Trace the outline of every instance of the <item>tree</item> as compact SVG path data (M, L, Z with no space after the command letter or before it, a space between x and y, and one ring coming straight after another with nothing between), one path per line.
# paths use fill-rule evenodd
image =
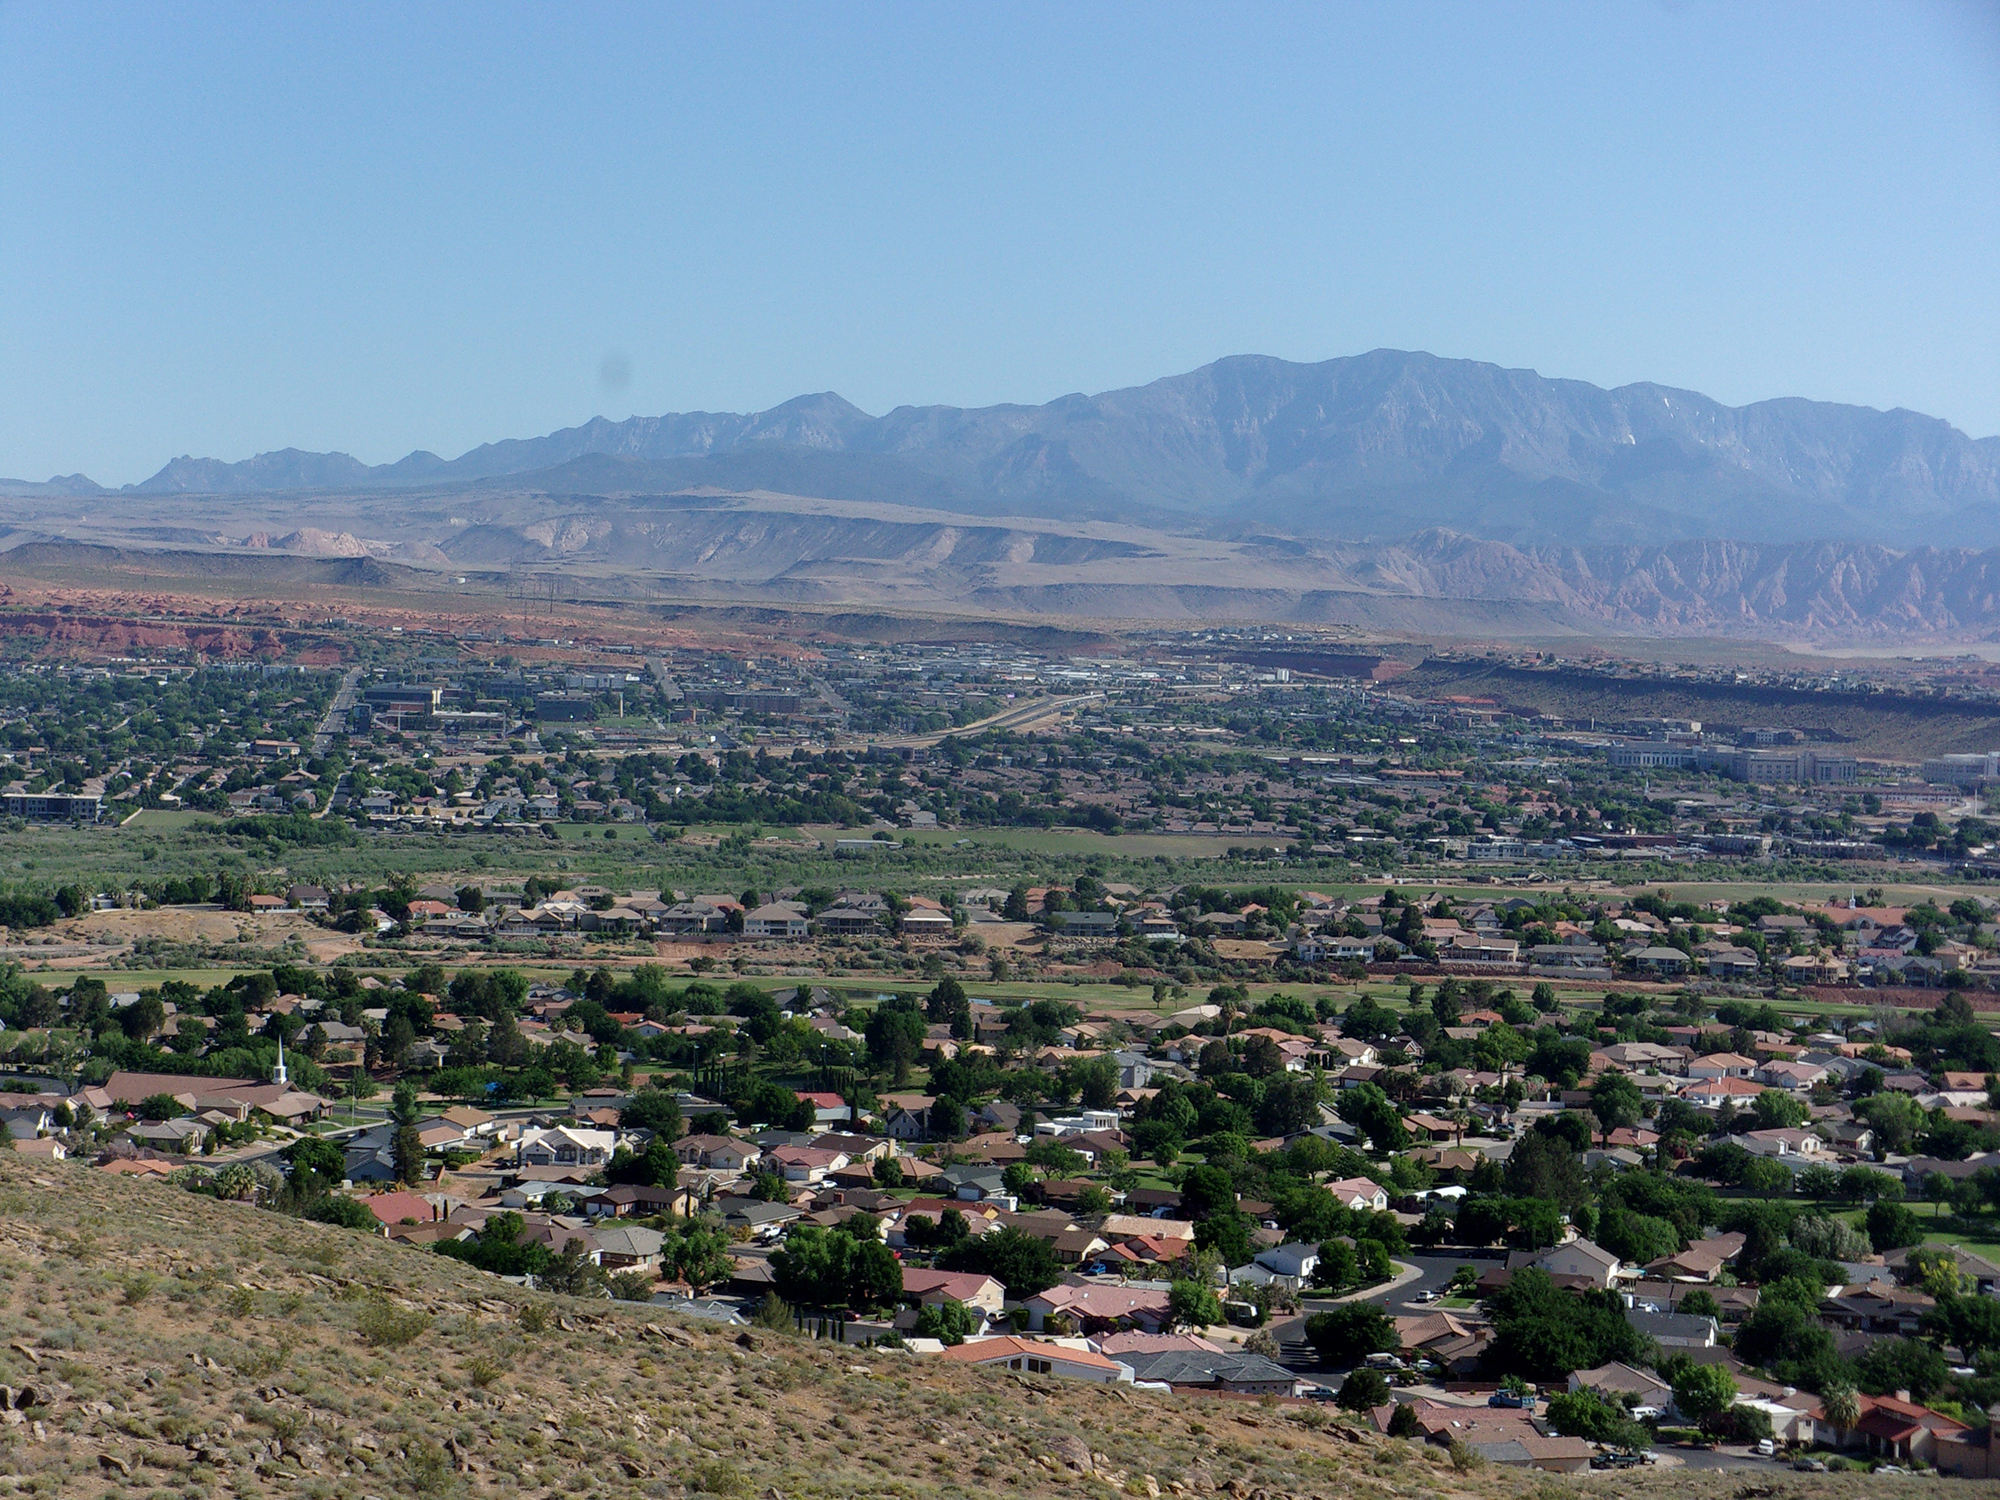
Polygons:
M1869 1253L1869 1241L1846 1220L1829 1215L1808 1215L1795 1219L1789 1231L1789 1241L1795 1248L1816 1259L1834 1261L1858 1261Z
M870 1015L864 1029L865 1040L871 1062L879 1069L890 1071L899 1083L907 1077L910 1067L922 1052L926 1039L926 1023L921 1010L896 1008L890 1003L883 1003Z
M775 1288L786 1301L820 1307L868 1307L895 1300L901 1289L901 1271L892 1254L878 1239L861 1240L848 1233L807 1225L795 1226L771 1258Z
M1903 1204L1879 1200L1870 1206L1866 1219L1866 1229L1871 1244L1877 1253L1920 1244L1924 1237L1924 1228L1914 1213Z
M605 1273L591 1261L584 1241L579 1237L568 1239L535 1279L539 1288L557 1295L578 1296L601 1295L606 1281Z
M669 1143L679 1139L684 1127L682 1111L672 1092L649 1084L635 1092L620 1113L620 1126L628 1128L641 1128L651 1131L659 1139Z
M969 1004L969 998L962 984L954 978L946 977L931 991L926 1001L926 1019L933 1023L950 1023L955 1019L961 1007Z
M1642 1116L1643 1098L1636 1084L1625 1073L1607 1071L1599 1079L1592 1091L1590 1108L1598 1123L1601 1137L1607 1141L1610 1133L1636 1125Z
M1737 1384L1727 1369L1720 1365L1686 1362L1677 1371L1672 1383L1676 1407L1705 1433L1712 1432L1720 1416L1730 1408L1738 1393Z
M1334 1107L1343 1120L1354 1125L1368 1137L1373 1150L1380 1154L1387 1154L1407 1146L1408 1134L1399 1110L1379 1086L1372 1083L1365 1083L1341 1090Z
M1893 1152L1906 1151L1926 1124L1926 1116L1922 1106L1911 1096L1892 1092L1882 1092L1860 1100L1851 1107L1853 1115L1874 1130L1879 1148Z
M1506 1163L1505 1178L1509 1194L1517 1198L1538 1199L1570 1212L1586 1202L1590 1191L1580 1160L1569 1142L1536 1129L1527 1133L1516 1144Z
M1737 1330L1732 1350L1746 1364L1768 1370L1774 1377L1806 1390L1823 1390L1833 1383L1852 1380L1851 1372L1837 1352L1832 1333L1817 1319L1817 1295L1810 1306L1790 1297L1772 1295L1767 1291L1756 1309L1745 1318Z
M1550 1397L1546 1414L1548 1422L1559 1434L1620 1448L1639 1449L1650 1445L1650 1436L1642 1425L1634 1421L1624 1407L1606 1399L1587 1386L1572 1392L1560 1392Z
M1181 1188L1181 1210L1188 1218L1198 1222L1219 1213L1234 1212L1237 1199L1234 1183L1227 1172L1212 1166L1202 1165L1189 1168L1183 1178Z
M1790 1169L1774 1159L1755 1156L1744 1168L1741 1179L1742 1186L1759 1195L1773 1197L1788 1195L1793 1187L1793 1179Z
M681 1164L665 1140L656 1138L643 1153L634 1153L622 1147L617 1149L605 1170L606 1181L613 1185L632 1185L664 1187L677 1183Z
M972 1315L964 1304L954 1299L946 1298L937 1302L924 1304L919 1308L913 1332L918 1337L938 1339L948 1347L963 1344L972 1331L974 1322Z
M406 1185L423 1181L425 1174L425 1152L416 1124L419 1117L415 1085L405 1082L397 1085L393 1095L392 1118L396 1127L392 1139L392 1153L397 1180Z
M1943 1336L1959 1347L1968 1363L1980 1362L1985 1356L2000 1350L2000 1300L1981 1295L1952 1295L1938 1299L1937 1305L1925 1318L1926 1332Z
M1488 1303L1495 1335L1486 1357L1495 1372L1541 1381L1561 1380L1577 1369L1593 1368L1613 1360L1634 1362L1640 1355L1644 1342L1628 1321L1617 1293L1604 1290L1573 1295L1559 1289L1545 1271L1531 1267L1522 1269Z
M139 1000L128 1005L118 1012L119 1025L127 1037L135 1041L143 1041L157 1034L165 1024L166 1016L163 1003L157 990L142 991Z
M1796 1129L1803 1125L1810 1115L1806 1103L1795 1095L1781 1090L1765 1088L1753 1102L1752 1108L1758 1129Z
M1395 1351L1401 1345L1393 1320L1383 1309L1368 1303L1354 1302L1314 1315L1307 1320L1305 1333L1324 1363L1336 1366L1353 1366L1361 1363L1370 1353Z
M1720 1305L1712 1293L1705 1287L1697 1287L1684 1295L1674 1310L1684 1315L1709 1317L1720 1321L1722 1313Z
M1422 1436L1422 1427L1412 1405L1407 1403L1398 1403L1391 1415L1388 1430L1388 1436L1399 1438L1410 1438Z
M317 1186L323 1191L340 1183L345 1177L345 1154L337 1143L313 1136L301 1136L280 1153L290 1168L291 1181L295 1190L303 1196L317 1196L308 1189Z
M1000 1281L1012 1298L1021 1301L1056 1284L1063 1273L1051 1245L1012 1226L959 1241L941 1254L937 1261L941 1269L989 1275Z
M1255 1109L1255 1123L1260 1130L1271 1136L1295 1136L1319 1121L1318 1108L1323 1092L1323 1085L1311 1075L1286 1073L1266 1079L1263 1095Z
M1948 1371L1943 1354L1929 1343L1909 1338L1880 1339L1868 1345L1855 1364L1860 1390L1872 1395L1886 1395L1907 1389L1911 1400L1921 1404L1947 1383Z
M1600 1216L1595 1237L1596 1243L1627 1261L1642 1265L1675 1253L1682 1245L1680 1233L1670 1221L1649 1215L1630 1212L1621 1208L1606 1208Z
M1821 1393L1821 1403L1826 1421L1842 1436L1858 1425L1861 1414L1855 1387L1844 1383L1829 1384Z
M1391 1398L1391 1387L1385 1375L1378 1371L1364 1367L1353 1370L1346 1376L1336 1396L1336 1404L1346 1410L1355 1411L1369 1410L1387 1403Z
M671 1220L665 1229L661 1255L662 1272L670 1279L677 1279L700 1291L730 1276L734 1269L728 1253L730 1242L726 1232L698 1220Z
M1248 1264L1254 1253L1251 1237L1257 1227L1256 1221L1238 1211L1214 1214L1196 1225L1195 1244L1198 1249L1214 1252L1224 1264L1232 1268Z
M1170 1316L1176 1326L1198 1331L1223 1322L1224 1313L1220 1298L1213 1288L1191 1280L1175 1280L1170 1287Z
M383 1226L373 1212L358 1200L338 1194L328 1194L309 1204L301 1213L305 1219L378 1234Z

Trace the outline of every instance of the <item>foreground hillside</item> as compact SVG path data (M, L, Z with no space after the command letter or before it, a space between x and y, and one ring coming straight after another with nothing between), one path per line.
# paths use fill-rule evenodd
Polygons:
M757 1331L741 1334L632 1309L531 1295L442 1259L353 1233L76 1168L0 1163L0 1377L10 1410L0 1431L0 1472L24 1492L67 1496L436 1495L752 1496L1169 1495L1426 1497L1585 1494L1861 1496L1867 1476L1733 1475L1551 1476L1493 1469L1456 1470L1444 1452L1362 1433L1309 1406L1225 1403L963 1371Z

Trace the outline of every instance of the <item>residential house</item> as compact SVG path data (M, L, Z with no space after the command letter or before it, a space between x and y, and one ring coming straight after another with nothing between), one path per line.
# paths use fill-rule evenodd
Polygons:
M1151 1384L1164 1384L1176 1390L1222 1391L1238 1395L1296 1397L1312 1383L1272 1360L1234 1346L1210 1349L1172 1349L1123 1352L1116 1357L1132 1369L1134 1380Z
M1969 1425L1899 1396L1860 1396L1856 1399L1862 1412L1855 1428L1834 1434L1839 1446L1864 1448L1868 1453L1906 1464L1936 1465L1941 1448L1948 1448L1954 1460L1967 1461L1971 1445L1961 1436L1970 1430Z
M1823 1160L1826 1155L1825 1144L1817 1134L1809 1130L1790 1128L1747 1131L1734 1137L1735 1142L1753 1154L1783 1160L1786 1165L1797 1167Z
M998 1319L1005 1314L1005 1289L1002 1283L990 1276L974 1273L958 1273L905 1266L902 1272L904 1295L926 1305L950 1300L956 1301L989 1319Z
M1158 1332L1170 1324L1169 1292L1165 1284L1127 1283L1118 1280L1083 1283L1063 1282L1024 1300L1031 1330L1045 1330L1051 1318L1061 1318L1071 1329L1086 1332L1131 1326Z
M134 1124L128 1131L129 1138L136 1143L161 1152L185 1154L198 1153L208 1134L208 1126L194 1116L183 1116L172 1120Z
M854 1118L853 1109L841 1095L828 1091L795 1091L798 1098L812 1103L815 1114L815 1121L820 1124L847 1122Z
M1581 1236L1548 1250L1515 1252L1509 1259L1510 1270L1525 1264L1544 1271L1552 1277L1575 1284L1588 1284L1600 1288L1610 1288L1621 1262L1618 1256Z
M1962 1478L2000 1479L2000 1403L1985 1412L1983 1422L1956 1432L1940 1430L1934 1431L1934 1465L1940 1473Z
M661 1231L635 1225L601 1224L592 1227L591 1234L598 1247L598 1265L615 1270L652 1269L659 1267L665 1236Z
M746 939L804 941L810 935L810 922L805 905L795 901L775 901L757 907L745 913L743 931Z
M1289 1281L1295 1288L1304 1286L1311 1276L1319 1261L1319 1245L1299 1242L1287 1242L1258 1252L1253 1258L1254 1263L1272 1272L1275 1276Z
M1408 1404L1426 1441L1441 1447L1460 1446L1492 1465L1567 1473L1586 1470L1597 1449L1584 1439L1544 1435L1525 1411L1458 1406L1419 1399ZM1378 1425L1386 1429L1388 1418L1386 1411L1378 1416Z
M1672 1406L1672 1385L1649 1371L1615 1361L1592 1369L1573 1372L1568 1378L1567 1387L1570 1391L1590 1390L1616 1404L1623 1404L1629 1396L1634 1407L1651 1409L1664 1415Z
M1018 1373L1047 1375L1106 1384L1131 1381L1130 1367L1090 1350L1078 1341L1060 1342L1033 1340L1010 1334L993 1337L968 1339L965 1343L943 1349L936 1357L957 1364L1004 1369Z
M1761 1064L1752 1076L1772 1089L1795 1093L1806 1093L1829 1076L1826 1068L1792 1060L1778 1059Z
M1743 1248L1747 1238L1741 1233L1729 1233L1710 1236L1692 1243L1685 1249L1648 1264L1647 1269L1665 1277L1681 1281L1713 1283L1723 1269Z
M804 1183L819 1183L830 1173L848 1164L849 1158L842 1152L809 1147L780 1146L764 1153L763 1165L787 1182Z
M524 1131L517 1158L523 1166L602 1166L608 1164L617 1144L617 1132L566 1126Z
M1668 1312L1649 1312L1633 1310L1627 1313L1627 1322L1641 1334L1651 1337L1660 1347L1677 1349L1712 1348L1717 1344L1717 1321L1711 1316Z
M1354 1210L1388 1211L1390 1199L1387 1190L1370 1179L1355 1178L1333 1181L1326 1184L1327 1189L1342 1206Z
M700 1134L684 1137L673 1144L672 1149L677 1159L685 1165L706 1170L739 1173L748 1169L761 1153L755 1145L727 1136Z
M1728 1077L1751 1078L1759 1066L1758 1060L1737 1054L1724 1052L1693 1057L1687 1065L1687 1076L1695 1080L1706 1080Z

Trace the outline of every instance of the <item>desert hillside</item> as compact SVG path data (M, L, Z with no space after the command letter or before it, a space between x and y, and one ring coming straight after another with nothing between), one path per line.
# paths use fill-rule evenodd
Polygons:
M0 1164L0 1378L9 1409L0 1436L0 1474L22 1493L74 1496L424 1495L763 1496L1171 1495L1420 1497L1582 1494L1861 1496L1868 1477L1775 1474L1747 1493L1738 1474L1557 1477L1484 1467L1459 1472L1445 1451L1363 1433L1311 1404L1222 1402L956 1370L909 1356L679 1322L646 1309L533 1295L444 1259L342 1230L73 1166Z

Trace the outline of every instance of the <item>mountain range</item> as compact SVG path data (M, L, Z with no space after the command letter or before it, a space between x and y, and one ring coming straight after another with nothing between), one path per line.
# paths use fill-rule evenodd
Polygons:
M1528 548L1663 545L1698 540L1870 543L1888 547L2000 547L2000 437L1972 438L1933 416L1787 398L1731 408L1700 394L1647 383L1611 388L1421 353L1380 350L1311 364L1240 355L1139 387L1033 405L904 407L873 417L832 393L799 397L759 414L689 413L582 424L537 438L489 443L449 461L425 451L373 467L342 453L273 452L235 463L182 456L142 483L113 493L76 474L36 484L0 480L0 493L22 498L529 488L564 496L746 490L915 506L967 515L1099 518L1222 537L1269 534L1355 542L1400 539L1433 528Z

